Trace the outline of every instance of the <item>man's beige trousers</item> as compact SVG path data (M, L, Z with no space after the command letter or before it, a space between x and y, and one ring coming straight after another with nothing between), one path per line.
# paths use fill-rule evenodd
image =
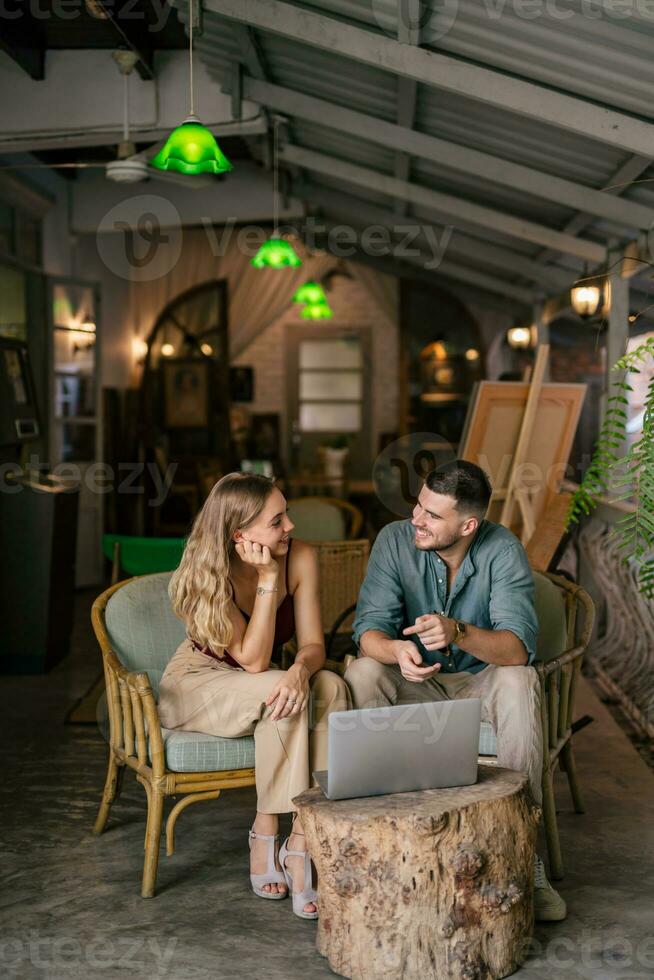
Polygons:
M482 720L492 723L497 737L497 759L500 766L528 773L533 800L542 806L541 776L542 772L542 734L540 712L540 687L537 672L531 666L487 666L479 672L439 673L424 682L412 682L404 679L398 665L386 665L368 657L362 657L350 665L345 675L356 708L362 708L466 698L480 698Z

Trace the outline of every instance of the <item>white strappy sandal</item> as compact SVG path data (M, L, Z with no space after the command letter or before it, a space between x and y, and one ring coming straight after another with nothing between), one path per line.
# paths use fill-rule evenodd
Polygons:
M279 855L279 859L288 888L288 891L292 898L293 911L295 915L304 919L318 919L319 911L305 912L303 907L310 903L317 904L318 898L317 891L313 888L312 875L312 863L308 851L288 850L288 837L282 845ZM299 892L294 892L292 876L286 867L286 860L287 856L298 856L304 858L304 889Z
M278 900L286 898L287 892L268 892L263 890L265 885L276 884L287 884L285 874L275 868L275 857L274 852L275 842L279 840L279 835L263 835L249 830L249 846L251 851L252 840L258 839L267 841L267 871L262 874L249 874L253 892L259 897L271 900Z

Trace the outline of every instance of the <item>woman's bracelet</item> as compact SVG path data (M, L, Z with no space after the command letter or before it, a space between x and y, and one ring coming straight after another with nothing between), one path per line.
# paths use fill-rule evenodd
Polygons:
M275 593L278 592L278 587L268 589L258 586L256 589L256 595L263 595L271 593Z

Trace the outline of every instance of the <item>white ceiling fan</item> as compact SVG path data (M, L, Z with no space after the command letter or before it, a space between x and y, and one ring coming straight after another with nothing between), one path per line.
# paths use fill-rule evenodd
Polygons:
M130 49L112 51L112 56L123 78L123 129L122 138L117 149L117 158L108 163L88 162L54 163L1 165L0 170L54 169L77 170L103 169L107 178L115 183L132 184L152 180L178 185L188 189L198 190L209 187L215 180L215 175L186 175L172 171L163 171L149 167L148 162L159 150L165 141L164 139L137 153L134 142L130 138L129 105L129 79L140 56Z
M123 77L124 85L123 139L118 147L117 159L106 164L105 171L108 179L118 183L135 183L150 179L163 181L194 189L210 186L214 177L204 176L189 176L170 171L154 170L148 167L148 160L156 154L165 141L160 142L137 154L134 143L130 140L129 127L129 78L138 60L138 56L133 50L115 50L112 55Z

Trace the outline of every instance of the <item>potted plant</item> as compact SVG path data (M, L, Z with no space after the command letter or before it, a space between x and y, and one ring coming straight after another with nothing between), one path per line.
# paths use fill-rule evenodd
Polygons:
M328 479L342 480L344 476L344 471L345 461L349 452L349 441L347 437L343 435L337 435L320 443L319 452L322 462L325 475Z
M629 373L640 373L641 366L649 362L649 368L654 354L654 337L650 337L647 341L619 360L613 369L622 373L613 384L603 423L591 462L579 487L572 497L567 519L567 526L588 514L596 507L600 496L611 494L614 500L633 500L634 509L620 518L614 529L625 562L632 558L638 567L640 591L648 598L654 598L654 373L650 377L644 406L641 436L624 452L623 448L627 440L628 407L629 403L627 393L633 389L626 379Z

